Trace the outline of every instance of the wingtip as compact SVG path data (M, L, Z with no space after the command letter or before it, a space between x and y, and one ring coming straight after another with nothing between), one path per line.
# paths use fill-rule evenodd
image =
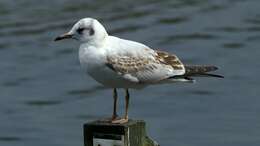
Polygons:
M209 73L205 74L205 75L218 78L224 78L224 76L216 74L207 74Z
M213 66L213 70L218 70L219 68L217 66Z

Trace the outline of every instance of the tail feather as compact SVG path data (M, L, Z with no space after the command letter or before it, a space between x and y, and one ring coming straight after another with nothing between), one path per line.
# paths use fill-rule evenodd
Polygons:
M218 69L216 66L208 65L186 65L184 66L185 68L185 74L183 75L175 76L168 78L171 79L184 79L188 81L192 81L194 80L190 77L209 77L224 78L224 76L210 73L207 72L211 72L214 71Z
M211 77L224 78L223 76L215 74L207 73L210 72L214 71L218 69L216 66L208 65L185 65L185 74L183 75L184 77L199 76Z

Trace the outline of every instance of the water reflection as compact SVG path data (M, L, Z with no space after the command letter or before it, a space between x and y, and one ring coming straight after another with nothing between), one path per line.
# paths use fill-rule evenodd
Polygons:
M216 39L219 37L212 34L200 33L194 33L192 34L187 34L177 35L169 36L160 42L160 44L168 43L172 42L171 43L177 42L180 43L185 42L191 40L207 40Z
M0 141L5 142L10 142L17 141L21 141L22 139L18 137L14 137L8 136L10 137L0 137Z
M43 107L47 106L51 106L56 105L61 103L61 101L57 101L43 100L34 100L30 101L26 101L25 104L29 106Z
M93 87L89 88L91 89L86 89L72 90L67 92L67 94L72 95L87 95L97 92L99 90L103 90L108 88L101 86L95 86Z
M161 18L157 21L160 23L165 24L177 24L182 23L188 21L189 18L185 16L181 16L181 17L167 18Z
M227 43L222 46L225 48L232 49L236 49L245 47L245 44L241 43Z

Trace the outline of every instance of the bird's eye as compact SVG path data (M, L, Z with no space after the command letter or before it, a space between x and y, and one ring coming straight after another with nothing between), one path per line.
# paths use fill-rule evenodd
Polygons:
M95 32L93 28L91 28L89 32L90 37L91 36L94 35Z
M79 34L82 34L84 30L84 28L78 28L77 31Z

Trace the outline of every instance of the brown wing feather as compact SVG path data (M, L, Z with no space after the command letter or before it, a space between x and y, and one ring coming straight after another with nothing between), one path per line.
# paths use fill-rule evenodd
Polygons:
M156 51L155 60L153 60L149 58L145 58L129 57L109 57L107 58L108 64L108 66L115 71L122 73L130 73L134 72L141 71L144 69L152 69L156 67L152 64L154 63L163 64L167 66L171 67L175 70L183 70L185 69L183 64L182 63L178 58L176 55L161 51Z
M164 64L169 65L175 70L184 70L184 66L181 61L180 61L176 55L167 53L168 52L160 51L156 51L157 55L156 58L159 62Z
M108 57L107 60L107 66L116 72L123 74L128 73L136 73L137 71L141 71L145 69L147 69L149 63L149 59L145 59L133 57Z
M140 82L155 82L169 78L171 76L183 75L185 72L184 66L176 56L172 54L166 53L168 52L156 51L153 56L139 56L135 57L130 55L120 56L108 56L106 66L120 75L129 79L129 77L134 78Z

